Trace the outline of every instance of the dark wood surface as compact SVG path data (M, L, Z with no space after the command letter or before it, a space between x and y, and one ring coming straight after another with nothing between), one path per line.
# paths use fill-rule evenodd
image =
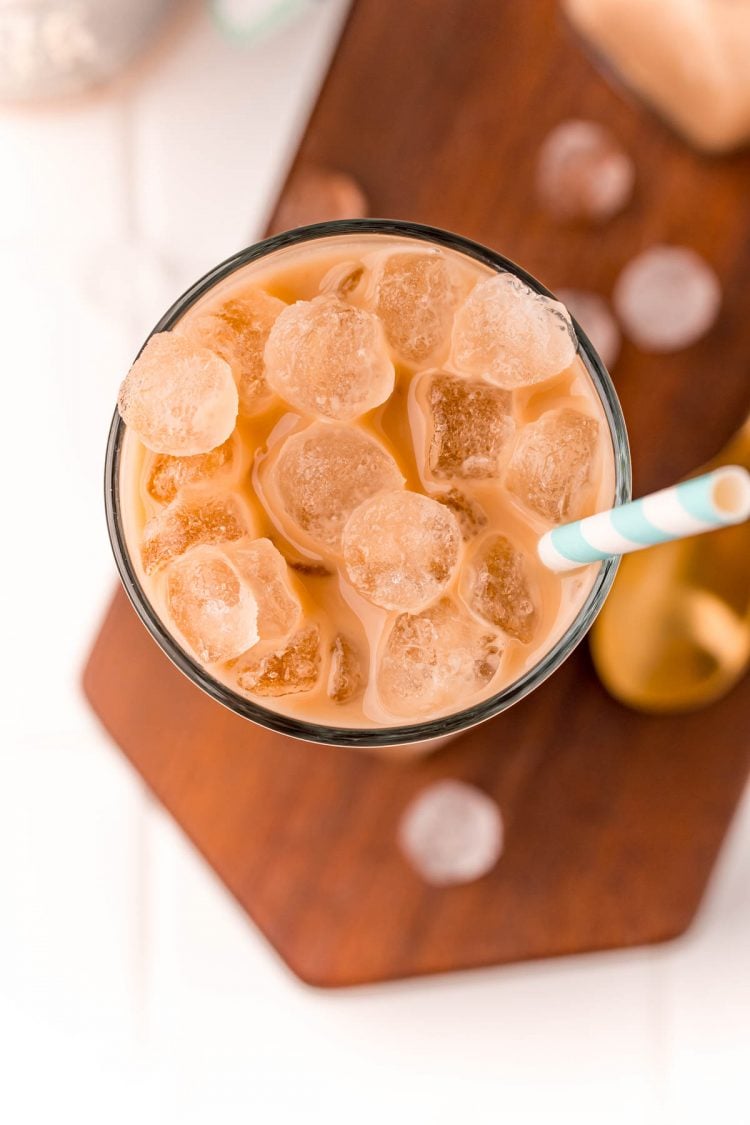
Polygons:
M649 718L627 711L605 696L583 647L531 699L428 759L400 764L349 751L308 747L255 728L207 699L168 663L118 591L85 670L84 686L92 706L125 754L294 972L311 984L335 986L663 940L681 933L693 918L750 768L750 695L745 682L719 704L689 717ZM645 109L609 88L558 15L553 1L358 0L290 175L312 165L340 169L360 182L374 215L408 218L461 231L520 262L550 287L581 286L609 293L618 271L634 252L656 241L687 243L706 255L724 282L726 300L719 324L707 339L675 356L648 358L626 343L614 374L631 432L637 493L669 483L715 453L750 407L750 252L750 156L710 160L694 154ZM394 844L397 819L416 790L442 776L473 781L498 799L506 822L506 851L494 872L470 886L430 890L409 870ZM637 161L638 183L633 205L602 230L557 226L535 207L531 191L536 149L549 128L571 115L607 122Z

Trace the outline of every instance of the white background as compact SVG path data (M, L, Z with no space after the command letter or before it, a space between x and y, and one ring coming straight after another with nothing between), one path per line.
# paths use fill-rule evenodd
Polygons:
M115 581L100 502L103 449L117 386L144 334L178 290L259 232L315 96L344 11L344 0L328 0L259 49L224 42L199 9L160 53L126 82L82 104L0 114L0 241L2 248L2 459L4 546L0 615L3 698L0 732L0 1122L275 1122L576 1123L749 1121L750 1112L750 806L744 802L700 915L688 938L668 946L328 994L307 989L290 976L100 731L79 694L80 668Z

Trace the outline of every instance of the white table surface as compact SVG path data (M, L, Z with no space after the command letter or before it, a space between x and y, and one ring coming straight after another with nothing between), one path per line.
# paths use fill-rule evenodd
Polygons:
M346 1L328 0L259 49L224 42L200 8L128 82L82 104L0 112L0 158L4 419L1 443L5 538L0 607L3 699L0 722L0 1122L273 1122L576 1123L749 1121L750 1111L750 804L739 811L698 920L688 936L672 945L328 994L307 989L289 974L99 729L80 695L79 671L115 581L100 502L103 447L118 383L144 334L178 290L259 232L325 69Z

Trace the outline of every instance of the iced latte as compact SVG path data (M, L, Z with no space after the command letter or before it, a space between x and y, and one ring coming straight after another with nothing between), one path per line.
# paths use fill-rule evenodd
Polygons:
M550 527L610 506L615 496L615 462L609 422L565 308L509 273L445 245L399 235L348 231L294 243L234 269L192 302L169 329L151 336L122 386L118 406L126 427L120 460L120 505L127 550L139 584L163 627L204 673L237 697L305 723L367 731L422 723L469 709L503 691L539 663L571 626L590 594L599 566L562 576L548 572L536 556L536 541Z

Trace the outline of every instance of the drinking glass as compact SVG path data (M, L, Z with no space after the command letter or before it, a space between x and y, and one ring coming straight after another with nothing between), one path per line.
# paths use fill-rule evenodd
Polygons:
M426 751L495 716L530 694L562 664L584 637L601 608L613 582L619 560L610 558L601 562L589 594L568 629L533 667L497 693L453 714L433 719L379 728L350 728L325 725L278 713L240 695L216 679L179 645L162 621L143 588L129 551L124 531L120 477L125 425L115 410L106 451L105 484L106 515L111 544L124 588L140 619L167 656L196 686L243 718L284 735L314 743L370 749L383 752L400 747L412 753ZM186 311L212 288L249 263L319 240L340 236L386 235L429 243L469 257L494 270L511 272L540 294L553 295L520 267L492 250L456 234L410 222L365 219L322 223L281 233L245 249L210 271L173 304L153 329L154 333L171 329ZM631 468L627 434L622 411L609 375L588 338L575 323L578 351L601 402L608 424L614 456L615 483L612 505L629 501L631 493Z

